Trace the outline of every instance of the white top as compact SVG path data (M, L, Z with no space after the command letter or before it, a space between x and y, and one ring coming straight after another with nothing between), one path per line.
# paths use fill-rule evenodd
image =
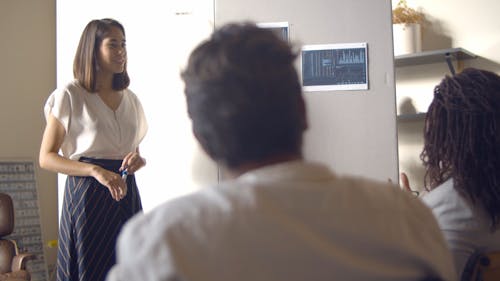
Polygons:
M46 118L51 113L61 122L67 132L61 147L62 155L70 159L77 160L82 156L103 159L122 159L128 153L136 150L147 132L148 126L142 106L135 94L129 89L123 90L121 103L115 111L108 107L98 95L87 91L75 80L61 89L56 89L47 99L44 110Z
M475 208L457 192L453 186L453 180L450 179L434 189L421 199L431 208L437 220L439 225L443 232L454 258L456 268L459 275L463 272L464 267L468 259L476 250L483 251L500 250L500 231L490 232L490 221L488 215L480 208Z
M224 281L229 280L249 281L360 280L418 280L427 275L439 276L444 280L456 280L452 259L438 226L429 209L419 200L393 186L386 184L348 177L337 177L324 166L297 161L270 166L249 172L232 181L166 202L148 213L135 216L125 226L118 240L117 251L118 262L109 273L107 281L144 280Z

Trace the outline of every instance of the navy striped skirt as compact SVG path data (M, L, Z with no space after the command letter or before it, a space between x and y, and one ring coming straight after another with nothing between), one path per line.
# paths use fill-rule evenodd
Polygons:
M141 202L134 176L130 174L127 178L127 196L118 202L111 197L108 189L92 177L68 176L65 187L59 234L57 262L57 281L99 281L104 280L109 270L115 263L115 248L117 236L125 222L135 214L142 210ZM122 160L104 160L85 158L81 158L80 161L94 164L116 173L121 166Z

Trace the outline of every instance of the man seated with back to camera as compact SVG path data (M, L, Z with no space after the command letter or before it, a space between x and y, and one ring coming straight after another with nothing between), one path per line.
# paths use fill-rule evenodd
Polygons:
M124 228L118 243L118 263L108 275L108 281L123 280L288 280L422 280L428 277L451 281L456 279L451 256L432 213L423 203L393 185L353 177L337 175L325 165L304 161L301 150L303 134L307 127L305 106L294 62L297 55L288 43L278 38L272 31L259 28L250 23L227 24L217 30L191 53L187 67L182 74L185 85L185 95L195 137L210 157L225 169L229 178L219 184L167 202L148 213L134 217Z

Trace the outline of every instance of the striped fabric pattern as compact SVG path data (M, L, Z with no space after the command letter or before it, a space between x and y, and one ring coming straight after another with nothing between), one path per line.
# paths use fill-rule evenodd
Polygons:
M68 176L65 188L59 234L59 244L57 260L57 281L98 281L105 280L106 274L115 263L115 246L117 237L124 223L135 214L143 209L134 176L130 174L127 178L127 196L118 202L113 200L107 188L92 177L86 177ZM84 158L79 161L91 162L112 171L118 172L122 160L97 160Z

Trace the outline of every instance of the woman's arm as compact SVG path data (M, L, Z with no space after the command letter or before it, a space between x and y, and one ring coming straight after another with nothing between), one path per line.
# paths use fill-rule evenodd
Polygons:
M39 157L39 163L42 168L55 172L75 176L92 176L102 184L108 188L113 198L118 201L126 195L126 184L117 173L112 172L93 164L80 162L81 161L71 160L60 155L59 151L63 142L66 133L62 124L51 114L48 115L46 127L42 139Z
M73 160L68 159L59 155L59 151L65 136L65 130L62 124L50 113L47 120L47 124L43 136L39 156L39 163L42 168L59 173L76 176L94 176L99 168L98 166Z

